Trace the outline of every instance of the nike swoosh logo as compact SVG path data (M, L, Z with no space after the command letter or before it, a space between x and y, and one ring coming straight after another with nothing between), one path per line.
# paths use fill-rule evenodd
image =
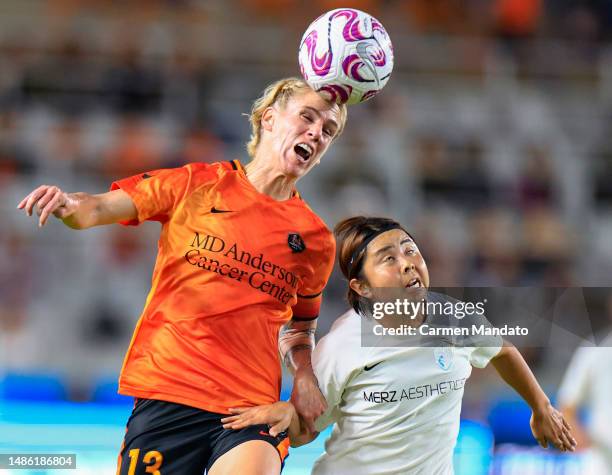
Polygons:
M369 366L366 365L364 368L365 371L369 371L383 362L382 360L381 362L379 362L373 365Z
M380 79L379 79L377 71L369 56L367 52L367 48L368 44L365 42L359 42L356 47L356 51L361 60L363 61L366 68L370 70L370 72L374 78L378 88L380 84Z
M259 434L263 436L270 437L282 438L286 436L287 435L287 431L283 431L278 434L276 435L278 436L273 436L269 433L265 432L262 430L261 431L260 429Z
M224 213L235 212L232 210L221 210L214 207L211 208L211 213Z

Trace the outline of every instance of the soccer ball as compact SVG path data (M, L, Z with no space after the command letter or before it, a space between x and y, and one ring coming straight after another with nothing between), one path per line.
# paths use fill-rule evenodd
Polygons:
M338 103L354 104L365 101L378 93L388 81L393 68L393 49L389 36L380 22L368 14L359 10L350 8L330 10L316 19L306 30L301 41L299 51L299 64L301 73L307 83L317 92Z

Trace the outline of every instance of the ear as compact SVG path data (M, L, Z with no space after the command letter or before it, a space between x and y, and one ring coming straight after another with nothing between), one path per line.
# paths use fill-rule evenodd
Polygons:
M371 291L367 283L358 279L354 278L349 281L349 287L358 294L363 297L371 297L372 295Z
M267 131L271 131L273 127L276 113L276 110L272 107L268 107L263 111L261 119L261 127Z

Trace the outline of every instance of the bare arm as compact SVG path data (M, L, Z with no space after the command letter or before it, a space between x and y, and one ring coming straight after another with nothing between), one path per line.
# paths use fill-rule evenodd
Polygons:
M505 344L500 351L491 361L493 365L504 381L514 388L529 405L532 409L531 426L533 434L542 447L547 447L549 442L561 450L574 450L576 443L570 431L570 427L561 414L551 404L549 399L541 388L532 372L520 353L514 346Z
M137 210L130 196L122 190L117 190L95 195L84 193L66 193L56 186L43 185L35 189L20 202L17 208L25 210L29 217L35 208L39 219L39 226L43 226L51 214L60 219L69 227L75 229L84 229L95 226L115 223L120 221L133 219L137 217Z
M292 320L282 328L279 337L279 351L286 365L294 375L294 382L291 399L298 414L303 420L308 432L315 432L314 423L317 417L324 413L327 407L326 401L319 389L317 380L313 371L311 358L314 345L314 336L316 328L316 319L306 321Z

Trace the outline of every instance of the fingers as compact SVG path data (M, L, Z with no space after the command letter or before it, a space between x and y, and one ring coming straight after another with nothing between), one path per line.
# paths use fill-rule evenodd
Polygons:
M27 215L31 217L34 206L38 203L38 214L41 216L45 206L57 195L62 195L62 191L56 186L42 185L34 190L29 194L18 204L17 209L24 209Z
M274 437L275 437L280 433L287 429L287 424L283 421L281 421L271 426L269 430L269 434Z
M243 415L237 415L221 419L221 422L224 429L240 429L248 426L252 424L249 418Z
M563 426L565 430L567 430L571 435L571 431L572 429L568 422L562 417Z
M574 451L575 449L575 442L573 439L570 434L565 431L563 431L560 438L563 445L563 449L562 450Z
M308 431L312 433L313 432L315 431L314 419L312 418L304 418L303 421Z
M50 214L56 211L58 207L62 205L62 195L58 192L55 196L46 203L40 212L39 223L39 227L44 226ZM39 209L41 205L41 202L39 202Z
M252 425L250 422L246 421L240 421L240 420L235 422L223 424L222 428L227 429L235 430L242 429L251 425Z
M223 418L219 421L223 424L230 423L240 420L240 418L241 416L236 415L238 416L232 416Z
M32 216L33 208L39 199L47 192L48 186L43 185L32 192L26 202L25 206L25 210L28 216Z
M24 198L23 198L21 202L17 205L17 209L22 209L25 205L27 201L30 196L30 194L29 194Z
M234 415L222 418L221 421L224 429L241 429L258 423L257 413L254 408L242 407L244 408L230 408L229 412Z
M56 191L59 190L55 187L48 187L44 194L40 197L36 203L35 207L37 208L37 213L40 217L42 210L47 203L56 195Z

